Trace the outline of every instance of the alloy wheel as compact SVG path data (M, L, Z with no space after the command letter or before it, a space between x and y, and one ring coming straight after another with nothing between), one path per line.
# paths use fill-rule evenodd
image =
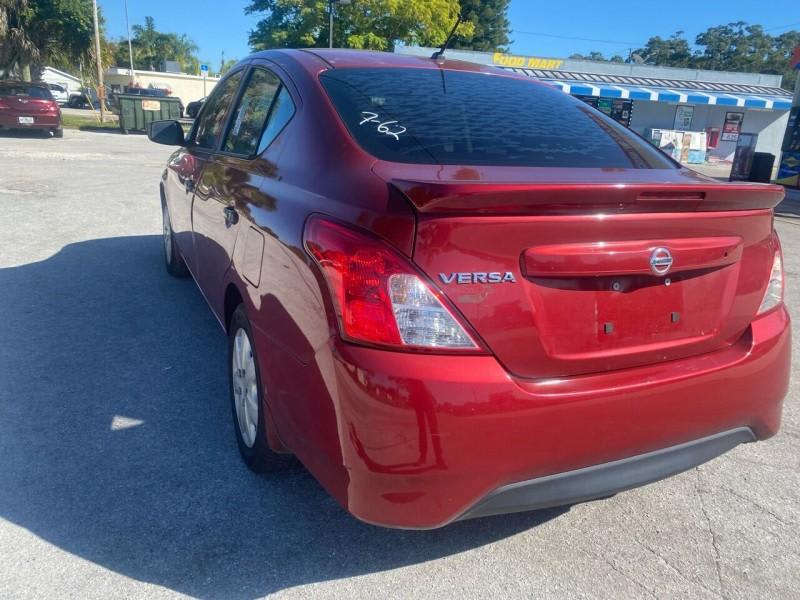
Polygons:
M254 358L251 343L247 332L240 327L235 334L232 356L232 381L235 407L238 425L242 440L247 447L251 448L255 442L258 425L258 388Z

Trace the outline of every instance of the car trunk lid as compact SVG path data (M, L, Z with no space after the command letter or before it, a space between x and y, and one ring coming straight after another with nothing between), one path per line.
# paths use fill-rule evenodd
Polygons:
M413 260L436 282L508 370L521 377L550 378L625 368L706 353L731 345L741 336L758 311L775 251L772 235L772 209L784 192L775 186L722 184L677 169L664 172L631 171L628 177L598 173L594 182L586 180L592 174L581 172L582 181L512 182L496 176L491 183L442 179L441 167L437 179L391 178L419 211Z
M58 108L57 104L53 99L45 98L37 98L26 95L5 95L0 92L0 106L6 114L17 116L35 116L46 113L58 112Z

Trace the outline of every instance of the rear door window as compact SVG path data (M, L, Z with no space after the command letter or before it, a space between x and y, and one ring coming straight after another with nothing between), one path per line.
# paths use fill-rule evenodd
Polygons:
M268 122L261 137L258 149L259 154L265 150L274 139L283 129L295 113L295 107L290 95L285 86L281 86L280 90L275 98L270 114Z
M355 68L327 70L319 77L350 133L365 150L379 159L407 163L502 166L618 168L674 168L674 164L659 151L625 128L582 102L549 85L509 76L431 68Z
M193 147L212 150L216 148L217 142L223 129L228 111L236 96L242 77L243 71L238 71L219 83L210 96L203 109L189 145Z
M262 68L254 68L250 75L234 114L222 149L227 152L248 156L255 154L263 130L281 81L272 73Z

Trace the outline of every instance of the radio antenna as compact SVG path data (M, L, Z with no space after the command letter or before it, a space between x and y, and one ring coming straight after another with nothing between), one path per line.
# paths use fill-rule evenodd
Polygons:
M431 55L431 59L437 60L442 58L448 46L455 34L457 28L461 22L462 19L460 11L459 13L456 22L443 44L439 50L435 52Z

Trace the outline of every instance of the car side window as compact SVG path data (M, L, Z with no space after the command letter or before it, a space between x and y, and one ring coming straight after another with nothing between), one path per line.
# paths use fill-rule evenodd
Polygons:
M219 84L210 96L201 115L192 140L189 146L208 149L214 149L224 126L228 109L235 97L241 81L243 70L233 74Z
M252 70L237 107L224 143L222 147L224 151L247 156L254 155L257 147L259 138L269 115L273 101L280 85L280 81L273 73L261 68L256 68Z
M282 130L292 117L295 111L294 104L290 95L285 86L281 86L280 90L275 99L270 113L268 122L261 137L257 151L259 154L265 150L273 140Z

